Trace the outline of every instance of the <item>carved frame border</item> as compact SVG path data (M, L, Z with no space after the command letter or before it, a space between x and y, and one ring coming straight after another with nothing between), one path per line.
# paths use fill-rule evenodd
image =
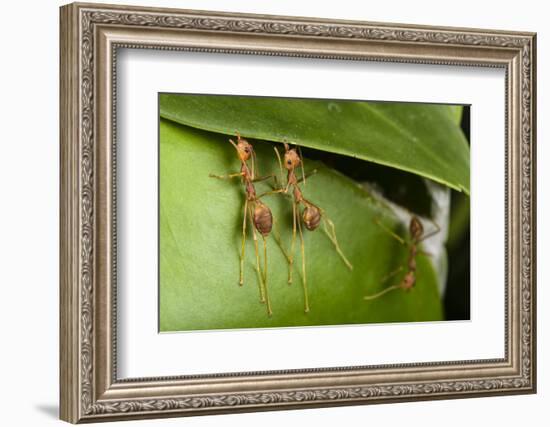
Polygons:
M61 419L77 422L351 404L358 404L536 392L535 289L536 206L535 159L535 34L525 33L343 21L87 4L73 4L61 7L61 36L60 133L61 137L60 346ZM113 177L117 166L114 149L116 86L116 49L120 47L187 50L196 51L441 64L504 67L507 75L506 164L506 279L506 328L505 359L481 360L369 367L344 367L328 369L165 378L150 378L122 381L116 379L116 287L110 284L116 277L116 257L111 256L116 247L116 188ZM184 44L177 37L188 37Z

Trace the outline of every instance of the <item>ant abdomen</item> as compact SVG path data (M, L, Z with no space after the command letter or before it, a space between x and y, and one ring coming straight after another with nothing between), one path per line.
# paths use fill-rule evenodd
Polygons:
M254 211L253 216L254 226L263 236L267 236L271 232L273 221L271 210L264 204L260 202L257 202Z
M310 205L305 207L303 211L302 218L306 228L311 231L317 229L320 224L321 220L321 213L319 209L312 205Z

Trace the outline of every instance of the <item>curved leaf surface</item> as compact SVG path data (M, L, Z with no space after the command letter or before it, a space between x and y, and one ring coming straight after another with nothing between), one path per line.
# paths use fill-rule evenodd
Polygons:
M354 157L411 172L444 184L457 190L469 193L469 146L457 122L459 108L455 106L413 103L343 101L335 100L272 98L233 96L160 94L160 113L162 117L179 123L205 130L232 135L238 130L243 136L278 142L288 141L304 146Z
M255 261L253 241L249 231L246 247L245 284L239 287L239 260L244 192L240 180L220 180L209 177L210 172L221 175L239 171L239 162L226 136L203 131L160 120L160 331L342 324L441 320L443 315L436 274L430 258L423 256L418 257L418 284L411 292L394 291L374 301L363 301L363 295L374 293L395 282L400 276L381 284L381 278L407 260L407 250L374 222L378 219L402 236L406 229L384 201L372 196L354 182L321 164L306 160L306 169L317 168L318 172L310 177L303 188L306 197L323 208L335 224L340 245L355 268L350 272L337 254L327 236L319 229L305 234L307 273L311 311L306 314L303 307L300 248L297 244L293 285L287 284L288 263L272 234L268 239L268 285L273 308L273 317L267 315L265 305L259 302L258 278L254 269ZM263 199L273 212L283 245L288 249L291 239L291 202L286 196L270 195ZM271 144L253 141L258 156L260 172L268 172L278 168ZM268 182L256 183L258 192L271 190Z

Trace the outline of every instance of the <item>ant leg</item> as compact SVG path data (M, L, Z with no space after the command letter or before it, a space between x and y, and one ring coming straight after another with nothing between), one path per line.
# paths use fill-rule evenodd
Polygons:
M296 238L297 216L297 208L296 203L297 202L293 201L293 232L292 236L290 253L289 260L289 267L288 284L292 284L292 273L293 269L294 251Z
M230 179L244 176L242 172L238 172L240 173L235 173L227 175L221 175L209 174L209 177L213 178L222 179Z
M440 226L434 221L430 219L426 219L430 222L435 226L435 229L421 237L417 242L419 243L439 233L441 230Z
M297 146L298 151L300 159L300 163L302 179L300 180L303 181L304 186L306 186L306 176L304 168L304 159L301 151L301 147L299 146Z
M259 199L265 196L273 194L280 194L284 197L288 198L289 200L293 200L293 195L288 193L286 193L284 188L277 188L279 189L274 189L261 194L258 196L256 197Z
M241 254L240 259L240 276L239 285L242 286L244 282L244 264L245 254L246 232L247 219L248 207L248 201L246 198L245 200L243 217L242 236Z
M298 228L300 236L301 244L302 269L302 273L303 275L302 280L304 296L304 310L306 313L309 312L309 308L308 293L306 275L306 270L305 249L304 240L302 230L301 222L298 220Z
M317 169L314 169L304 175L303 177L297 180L297 182L298 184L304 182L304 186L305 184L305 180L311 176L315 175L318 171Z
M251 158L252 156L252 171L251 171L253 180L256 176L257 173L259 176L259 171L257 167L257 165L255 152L252 148Z
M386 232L394 238L400 243L405 246L407 245L403 238L398 235L391 230L386 226L377 218L374 221Z
M270 174L264 176L253 179L250 181L253 183L259 182L267 180L271 178L273 179L273 182L268 183L269 187L277 193L283 191L283 189L279 187L279 183L277 177L278 176L274 174Z
M260 235L262 236L263 244L264 260L264 264L262 274L262 276L264 284L264 288L267 294L266 280L267 278L267 245L266 240L264 235Z
M290 265L290 257L289 255L286 251L283 245L280 233L279 232L277 223L274 219L273 226L273 235L276 242L284 256L288 264L289 263Z
M283 189L278 189L274 190L268 191L257 196L258 200L259 199L263 197L268 195L275 194L283 192Z
M399 284L395 285L393 285L379 292L372 295L366 296L364 296L364 300L373 300L378 298L386 294L387 293L401 288L401 285Z
M260 303L266 303L265 295L263 279L262 274L260 267L260 261L259 252L258 241L254 224L252 207L250 205L248 213L249 213L249 218L251 225L253 237L255 247L256 265L256 270L259 277Z
M277 148L278 147L273 147L277 157L279 168L280 175L281 181L281 186L284 181L284 176L283 171L282 160L279 152ZM287 185L287 189L288 191L288 187Z
M323 213L322 217L324 226L324 230L326 234L334 245L337 252L343 261L350 270L354 270L352 265L343 253L338 243L336 236L334 223L327 217ZM328 230L327 223L329 226L331 231Z
M265 236L262 235L264 252L264 268L263 277L264 287L265 297L267 305L267 311L269 316L272 316L272 310L268 291L267 280L267 245Z
M252 179L251 182L253 182L253 183L262 181L266 180L270 178L276 178L276 176L272 174L269 174L264 176Z
M252 154L252 172L251 170L252 177L251 182L254 182L253 183L262 181L266 180L270 178L275 178L276 181L276 177L274 174L270 174L263 176L257 177L257 175L260 175L259 169L257 165L257 159L255 151L253 149Z
M403 270L403 266L399 266L399 267L384 276L380 281L382 283L386 282L388 280L393 277L397 274Z
M273 220L273 235L275 240L277 244L280 248L288 263L289 262L289 256L286 252L283 246L281 236L279 232L277 223L274 217Z

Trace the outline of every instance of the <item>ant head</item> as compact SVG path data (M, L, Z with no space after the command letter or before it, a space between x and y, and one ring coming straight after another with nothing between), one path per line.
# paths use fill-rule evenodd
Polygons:
M230 139L230 141L237 151L240 159L245 162L248 161L253 154L253 147L246 139L242 138L237 131L237 143Z
M424 231L423 226L418 217L414 216L413 216L410 221L409 230L410 234L413 239L419 239L422 235Z
M284 167L288 170L292 170L296 168L300 165L301 161L300 157L297 152L295 148L289 149L288 144L285 143L285 149L286 151L284 157Z

